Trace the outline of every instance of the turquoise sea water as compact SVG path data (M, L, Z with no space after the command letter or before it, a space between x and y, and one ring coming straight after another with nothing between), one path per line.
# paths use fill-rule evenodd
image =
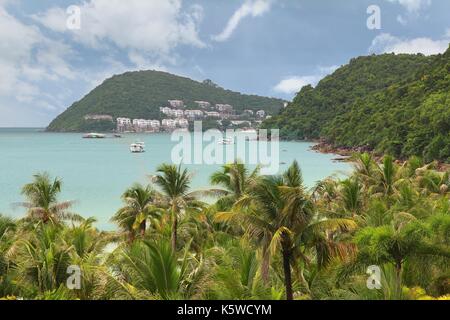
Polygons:
M81 134L46 133L39 129L0 129L0 213L15 217L23 216L24 210L13 205L24 200L20 194L21 187L31 181L33 174L45 171L63 180L63 192L59 200L76 200L73 210L85 217L97 217L99 228L109 230L115 228L108 220L121 205L120 197L124 190L135 182L148 183L148 176L154 174L157 166L165 162L170 162L172 149L176 145L168 134L134 134L124 135L122 139L109 138L100 140L83 140ZM306 184L311 187L319 180L334 174L350 172L350 164L332 161L333 155L320 154L309 150L312 144L300 142L280 142L280 161L287 163L280 166L280 170L286 169L293 160L298 160L301 166ZM193 189L208 188L208 177L221 166L191 165L187 168L194 172ZM145 142L147 152L143 154L131 154L128 149L130 144L138 140Z

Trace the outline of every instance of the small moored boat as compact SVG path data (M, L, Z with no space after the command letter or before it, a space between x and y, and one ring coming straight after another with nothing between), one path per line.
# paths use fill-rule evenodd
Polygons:
M137 142L130 145L130 151L133 153L144 153L145 151L145 143L143 142Z
M106 135L97 133L91 133L84 135L83 138L86 139L103 139L107 136Z

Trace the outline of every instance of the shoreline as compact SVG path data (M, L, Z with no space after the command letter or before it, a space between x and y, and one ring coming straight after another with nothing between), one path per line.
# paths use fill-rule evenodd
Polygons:
M311 140L310 142L314 143L314 146L310 147L312 151L324 154L331 154L339 156L332 160L342 162L354 162L352 159L353 155L359 153L367 153L371 154L373 158L377 163L382 163L383 155L376 154L374 151L367 147L336 147L331 144L321 140ZM402 164L407 160L398 159L396 158L395 160L397 164Z
M331 160L334 160L332 161L345 162L353 162L351 158L354 153L361 152L352 148L337 148L329 144L323 142L317 141L308 141L315 144L310 148L312 151L324 154L331 154L339 156Z
M309 141L315 143L315 145L311 147L311 150L319 153L328 154L332 154L340 156L332 160L334 161L352 163L350 162L354 162L351 157L356 153L367 153L371 154L373 158L377 163L381 163L383 159L383 155L376 154L374 151L366 147L349 147L343 148L335 147L332 145L323 141L314 141ZM436 165L436 170L443 172L450 170L450 163L446 163L439 161L435 161ZM402 165L406 163L408 159L403 159L395 158L395 163Z

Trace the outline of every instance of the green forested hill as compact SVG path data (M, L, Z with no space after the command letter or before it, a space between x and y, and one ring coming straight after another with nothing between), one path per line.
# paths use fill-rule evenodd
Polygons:
M424 156L428 160L450 160L450 48L445 54L428 57L421 55L398 55L388 54L357 58L320 82L316 88L304 87L288 108L272 119L266 122L263 126L280 128L282 136L289 139L323 139L336 147L366 147L381 153L389 153L397 157L405 158L412 155Z
M284 101L279 99L269 98L252 95L245 95L218 87L210 81L200 82L166 73L154 71L142 71L138 72L130 72L112 77L99 86L82 99L74 104L52 122L48 127L48 131L84 131L91 130L108 131L116 126L112 123L84 121L84 117L89 114L111 115L113 118L122 117L152 119L159 119L160 115L159 107L168 105L168 100L183 100L188 107L197 107L194 102L200 100L209 102L213 104L232 104L238 112L247 109L261 109L273 114L278 112L282 108Z

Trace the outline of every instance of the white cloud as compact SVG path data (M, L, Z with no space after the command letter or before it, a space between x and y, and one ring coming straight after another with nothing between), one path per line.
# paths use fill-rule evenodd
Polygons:
M421 16L421 12L432 4L432 0L386 0L392 3L397 3L402 6L406 9L405 13L397 16L397 20L401 25L406 26L410 20L416 19Z
M277 92L285 94L291 94L299 92L304 86L311 85L315 85L320 79L319 77L313 76L292 76L294 77L289 77L284 79L273 88Z
M10 114L6 118L12 119L16 117L33 121L32 117L39 117L40 109L51 110L62 104L60 99L44 92L53 85L58 87L59 93L68 90L63 87L63 81L77 79L77 74L66 60L71 58L73 54L71 48L63 43L45 37L36 26L25 24L7 11L7 5L14 1L0 1L0 102L8 106Z
M153 63L149 61L146 57L135 51L131 51L128 55L130 62L134 64L138 70L152 70L163 71L167 71L166 67L164 65L157 63Z
M28 125L49 120L73 101L111 76L132 70L146 69L165 70L165 64L176 64L179 57L174 53L176 46L187 45L201 48L206 45L199 39L198 28L203 16L203 8L197 5L182 8L182 0L154 0L150 1L132 0L127 1L115 0L87 0L81 3L81 30L75 31L66 29L67 14L65 8L54 7L46 11L30 16L36 24L31 24L10 13L10 5L18 4L20 0L0 0L0 105L7 105L8 115L0 117L0 126L10 123L17 125ZM98 63L87 68L81 67L74 68L80 63L75 50L78 46L71 47L65 42L70 40L73 44L81 44L80 52L94 49Z
M262 15L269 11L274 0L245 0L244 4L235 12L229 20L224 30L219 34L212 37L213 41L222 42L228 40L244 18L251 16L252 17L257 17Z
M0 45L1 59L12 62L28 58L29 56L30 49L42 39L38 29L24 25L12 16L4 9L0 6Z
M43 42L46 46L44 49L38 48L35 55L36 65L47 68L50 75L53 76L53 79L66 79L73 80L77 78L77 72L73 70L71 66L67 61L75 55L71 47L63 43L47 39L43 39L41 43L41 46Z
M431 5L432 0L386 0L392 3L397 3L406 8L407 11L411 13L416 13L422 9L427 7Z
M426 55L433 55L445 52L447 50L449 43L449 39L434 40L429 38L421 37L423 38L408 39L404 39L390 35L392 34L384 33L377 36L372 42L372 44L369 50L370 52L379 53L392 53L399 54L403 53L410 54L415 54L420 53Z
M25 100L30 99L30 96L36 93L37 89L30 84L25 82L22 78L22 70L29 70L32 56L31 53L34 47L43 39L38 29L24 25L8 13L4 8L0 6L0 95L4 96L13 93L21 100ZM42 71L37 71L34 73L39 73Z
M340 66L334 65L332 66L318 66L316 75L302 76L293 76L287 77L280 81L273 89L276 92L288 95L294 94L298 92L305 86L310 85L315 86L319 83L321 79L337 70Z
M58 32L63 32L67 31L67 15L64 9L57 7L48 9L47 12L31 15L32 19L40 23L49 29Z
M46 27L57 32L64 32L73 35L74 40L88 47L96 49L107 49L111 43L121 49L137 52L144 54L154 59L165 60L170 60L170 55L173 49L180 45L187 45L201 48L206 46L200 39L198 33L198 26L203 16L203 10L201 6L195 4L183 12L181 0L154 0L150 1L134 0L90 0L85 2L80 6L81 12L81 30L67 30L66 25L67 14L63 8L51 8L45 12L34 15L34 19Z

